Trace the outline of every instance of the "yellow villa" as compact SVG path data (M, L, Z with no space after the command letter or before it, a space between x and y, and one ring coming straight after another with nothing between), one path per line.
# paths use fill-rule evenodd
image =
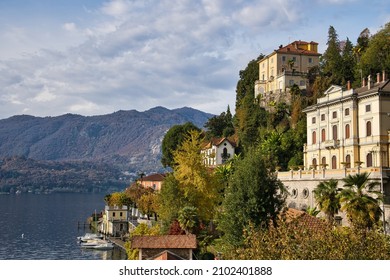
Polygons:
M260 106L269 109L277 102L290 102L290 97L289 88L295 84L298 85L301 90L305 90L307 85L307 72L313 67L319 65L319 58L321 54L318 51L318 43L315 42L295 41L285 46L281 46L270 54L266 56L258 62L259 66L259 79L255 83L255 97L260 101Z

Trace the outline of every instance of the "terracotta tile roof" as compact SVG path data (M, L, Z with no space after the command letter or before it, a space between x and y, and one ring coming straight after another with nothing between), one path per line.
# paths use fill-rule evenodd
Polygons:
M167 174L155 173L157 174L152 174L144 177L143 176L142 181L163 181L166 175Z
M132 248L137 248L146 249L144 248L153 249L193 249L197 248L196 239L196 235L162 235L160 236L135 236L132 238L131 245Z
M222 144L223 142L223 141L227 140L233 147L236 147L236 141L231 137L221 137L223 138L214 137L209 141L204 144L203 148L206 149L211 148L213 145L218 146Z
M389 82L390 80L386 80L378 83L374 83L370 90L369 88L368 90L368 85L355 89L355 92L358 94L363 94L369 91L388 91L390 83Z
M296 222L303 228L308 228L314 230L323 229L329 226L328 225L324 220L310 215L303 211L291 208L288 208L287 211L282 214L285 218L287 223L295 221Z
M305 49L300 47L302 45L306 45L313 44L318 45L318 43L312 41L312 42L299 41L295 41L287 45L276 50L274 51L277 53L293 53L297 54L316 55L320 55L320 53L310 50Z

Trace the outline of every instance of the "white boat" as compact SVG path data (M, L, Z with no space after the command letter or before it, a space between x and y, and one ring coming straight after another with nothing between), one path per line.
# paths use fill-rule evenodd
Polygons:
M94 247L93 248L93 249L100 250L109 250L114 248L114 244L110 242L106 242L108 243L100 244L99 244Z
M83 248L89 249L106 250L112 249L114 246L115 245L111 242L104 240L98 239L94 239L96 240L90 240L83 242L80 243L80 246Z
M95 233L87 233L83 236L81 236L77 237L78 241L82 242L86 242L90 240L99 240L103 239L103 235Z

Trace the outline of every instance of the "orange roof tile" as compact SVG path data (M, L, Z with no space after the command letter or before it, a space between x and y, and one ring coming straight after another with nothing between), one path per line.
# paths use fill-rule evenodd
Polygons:
M135 236L132 238L131 245L132 248L140 248L145 249L143 248L156 249L193 249L197 248L196 240L196 236L191 234L192 235L172 235L150 236Z

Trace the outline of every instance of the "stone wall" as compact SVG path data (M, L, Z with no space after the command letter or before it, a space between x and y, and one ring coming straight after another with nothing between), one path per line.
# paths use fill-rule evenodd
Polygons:
M314 196L313 190L316 188L319 183L326 181L330 179L329 175L332 172L325 173L325 177L323 171L305 171L302 177L302 172L298 171L289 171L287 172L279 172L278 177L288 189L289 193L286 202L286 206L294 209L305 210L309 207L313 208L317 206ZM390 204L384 204L385 219L387 224L386 229L390 234ZM339 212L339 216L343 219L341 221L342 225L348 225L348 222L344 212ZM384 182L384 189L386 190L390 189L390 183L385 177ZM338 185L341 189L344 183L340 180L346 176L344 176L337 178L339 180ZM340 170L335 170L336 174L340 174ZM319 213L319 217L324 217L323 213ZM377 176L375 180L381 180Z

